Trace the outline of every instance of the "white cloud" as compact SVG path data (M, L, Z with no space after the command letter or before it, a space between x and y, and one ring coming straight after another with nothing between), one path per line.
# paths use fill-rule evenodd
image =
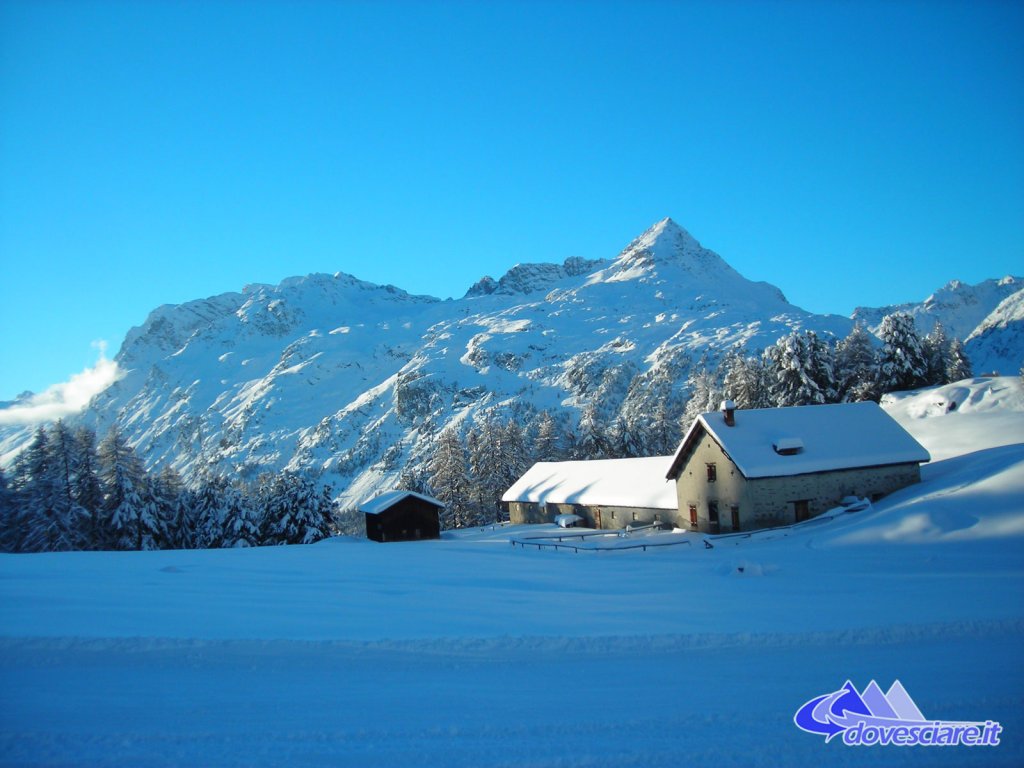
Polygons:
M68 381L50 386L45 391L0 411L0 426L33 425L53 421L82 411L92 398L114 383L122 374L116 362L106 358L106 341L100 341L93 344L99 351L99 358L95 365L71 376Z

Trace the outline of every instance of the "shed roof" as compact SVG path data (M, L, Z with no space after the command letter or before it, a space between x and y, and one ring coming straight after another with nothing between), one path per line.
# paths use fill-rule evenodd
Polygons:
M503 494L502 501L575 504L594 506L600 505L660 509L676 509L678 505L674 484L666 482L666 474L672 460L672 456L583 461L541 462L534 465Z
M726 426L723 413L713 412L701 414L690 427L668 469L667 478L674 479L681 473L685 460L704 433L713 437L746 478L785 476L862 467L927 462L930 458L929 452L873 401L856 403L742 410L735 411L735 426Z
M391 490L358 504L358 510L366 514L378 514L385 511L407 497L416 497L441 509L445 507L443 503L431 497L411 491L403 490Z

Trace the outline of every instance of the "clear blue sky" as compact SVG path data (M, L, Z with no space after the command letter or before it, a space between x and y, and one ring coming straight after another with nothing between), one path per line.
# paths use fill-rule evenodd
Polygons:
M0 399L66 379L97 359L91 341L105 339L115 353L126 331L154 308L299 274L342 271L418 293L458 297L482 274L500 275L516 262L611 256L654 221L669 215L746 276L776 283L792 302L811 310L847 314L856 306L920 299L953 277L971 282L1024 270L1024 8L1019 2L462 2L7 2L0 3L0 319L3 342Z

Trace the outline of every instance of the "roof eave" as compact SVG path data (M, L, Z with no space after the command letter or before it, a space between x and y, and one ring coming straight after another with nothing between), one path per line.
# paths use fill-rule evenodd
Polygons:
M689 452L693 442L699 440L699 436L698 432L701 430L708 431L708 427L704 421L702 414L694 420L679 446L673 458L672 462L666 475L666 480L676 480L681 472L683 462L685 457Z

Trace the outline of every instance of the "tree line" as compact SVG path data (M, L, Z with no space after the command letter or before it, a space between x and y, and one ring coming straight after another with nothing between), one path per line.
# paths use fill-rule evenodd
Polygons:
M40 427L25 450L20 453L7 475L0 469L0 551L27 552L79 550L135 550L240 547L279 544L311 543L331 534L334 508L330 486L320 491L314 482L295 473L263 474L250 486L217 474L202 473L189 488L170 466L150 473L116 426L97 444L95 433L87 427L71 428L60 420L50 427Z
M713 371L704 365L692 372L689 381L690 397L682 420L688 425L697 414L717 409L721 399L732 399L738 408L764 408L879 400L884 393L944 384L973 376L970 363L959 340L948 338L941 324L937 322L929 334L921 336L910 313L893 313L883 318L877 335L883 344L878 348L867 331L858 324L841 340L822 339L814 331L795 331L782 338L758 355L746 355L737 350L729 352Z

